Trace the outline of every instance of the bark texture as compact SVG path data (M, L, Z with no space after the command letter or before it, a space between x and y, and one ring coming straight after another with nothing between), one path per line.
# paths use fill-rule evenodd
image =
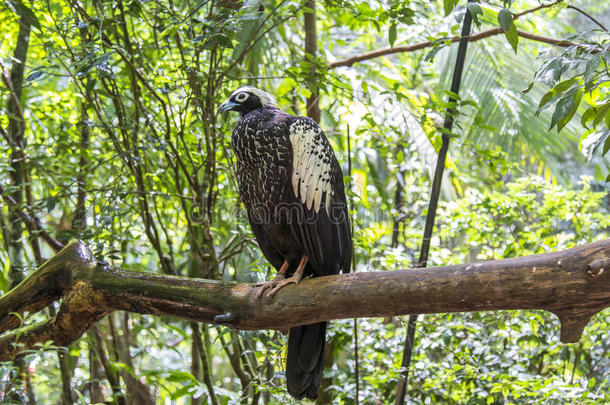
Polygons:
M355 273L309 279L282 289L271 299L254 300L258 287L254 285L128 271L94 261L90 250L81 241L70 244L15 288L0 298L0 334L0 360L12 359L20 351L35 348L36 344L51 340L57 345L64 346L74 341L104 316L116 310L182 318L197 322L218 323L238 329L273 329L284 330L297 325L336 319L360 317L383 317L416 313L429 313L521 309L542 309L555 313L561 321L561 341L576 342L591 316L610 305L610 238L590 244L558 252L472 264L378 272ZM62 302L57 315L45 322L24 326L15 314L32 313L61 298Z

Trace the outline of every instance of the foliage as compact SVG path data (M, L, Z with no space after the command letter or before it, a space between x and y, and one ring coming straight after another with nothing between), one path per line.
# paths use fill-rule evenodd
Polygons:
M22 118L9 112L10 86L0 84L0 183L7 194L23 196L16 206L0 205L0 292L7 292L17 273L27 274L54 251L40 239L40 229L22 229L16 239L10 234L17 208L40 220L40 227L60 242L79 237L92 247L96 257L128 269L251 282L271 277L271 270L253 240L237 196L229 135L235 119L216 115L216 107L239 85L250 84L273 90L282 109L305 115L305 97L321 92L322 125L343 164L353 209L357 271L398 269L412 264L420 244L431 178L446 110L451 107L457 111L441 209L430 263L457 263L561 249L608 236L607 188L601 181L609 174L600 157L608 143L607 34L573 32L574 15L555 6L513 21L512 16L539 4L534 0L470 3L478 30L501 26L572 40L577 45L544 53L533 63L543 44L520 40L518 47L499 36L470 44L461 93L455 106L446 103L454 54L447 39L458 34L465 9L463 2L408 0L386 2L338 0L317 3L319 54L309 59L303 54L302 13L306 3L298 0L142 1L54 1L42 2L9 1L0 6L4 32L0 45L3 78L12 67L21 18L31 26L22 98L23 132L20 142L12 142L9 126ZM27 356L28 374L10 364L0 365L0 391L22 388L16 381L30 381L35 395L55 404L62 394L62 377L68 377L73 403L88 403L133 395L143 387L159 403L273 403L291 403L283 386L284 336L274 331L237 332L221 327L123 313L110 316L58 357L51 345ZM557 323L549 313L515 312L427 315L421 325L408 394L413 403L560 403L564 399L582 403L608 403L608 312L597 315L580 344L564 346L557 342ZM405 330L402 318L358 320L361 403L393 403ZM327 371L325 399L334 403L355 404L353 323L333 321L328 342L334 361ZM328 69L328 62L377 49L430 40L431 48L368 60L348 68ZM582 0L586 7L602 17L609 7ZM578 147L578 139L593 160L588 164ZM23 181L12 181L18 168L24 172ZM26 324L43 319L40 314L25 318ZM536 80L528 93L520 91ZM562 132L549 134L549 126Z
M549 129L556 127L559 132L573 119L580 106L584 106L580 124L587 130L581 137L581 142L589 142L592 154L606 155L610 149L610 99L608 98L610 77L608 66L610 59L610 38L607 33L590 32L581 34L577 38L586 40L585 44L571 46L562 54L547 59L535 76L535 80L544 84L551 88L540 101L537 113L555 105ZM610 181L610 176L605 180Z
M610 385L607 330L610 326L610 312L606 310L596 316L579 343L564 346L558 339L558 322L554 315L543 311L513 311L426 315L420 323L411 375L409 392L412 403L564 403L570 401L581 403L607 403ZM520 178L508 183L501 190L471 191L463 198L442 204L436 244L440 248L430 257L434 264L451 264L528 255L558 250L609 237L610 219L603 209L605 194L593 191L586 177L577 189L570 190L548 183L537 176ZM405 318L360 321L360 360L364 402L391 404L400 366ZM353 378L340 372L353 366L353 357L338 351L351 346L351 322L333 322L334 351L341 354L341 361L333 366L335 385L330 387L339 403L349 403L353 393ZM405 237L416 243L420 236L415 229L405 227Z

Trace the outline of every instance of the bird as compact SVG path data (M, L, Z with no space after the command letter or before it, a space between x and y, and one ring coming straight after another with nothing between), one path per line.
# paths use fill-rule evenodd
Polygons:
M247 86L236 89L219 108L218 112L237 111L241 118L232 132L231 143L235 158L236 174L239 196L245 207L252 231L263 254L278 273L274 279L261 284L254 299L272 298L279 289L291 283L298 284L303 277L317 277L350 272L353 253L350 224L343 180L343 172L329 141L318 124L312 118L291 115L279 109L272 95L255 87ZM286 359L286 382L288 393L297 399L316 399L322 377L327 321L290 328Z

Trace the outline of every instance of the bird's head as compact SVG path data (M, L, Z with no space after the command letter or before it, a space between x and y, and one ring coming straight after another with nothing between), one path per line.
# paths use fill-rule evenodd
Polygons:
M246 86L238 89L233 92L226 102L220 105L218 111L223 112L233 110L239 112L242 116L256 109L263 108L263 107L275 105L275 100L272 95L254 87Z

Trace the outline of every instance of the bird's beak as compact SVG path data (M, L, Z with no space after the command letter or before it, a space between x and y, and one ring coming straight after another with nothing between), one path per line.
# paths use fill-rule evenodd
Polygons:
M222 113L231 110L233 110L238 104L234 102L228 101L225 102L219 106L218 111L218 113Z

